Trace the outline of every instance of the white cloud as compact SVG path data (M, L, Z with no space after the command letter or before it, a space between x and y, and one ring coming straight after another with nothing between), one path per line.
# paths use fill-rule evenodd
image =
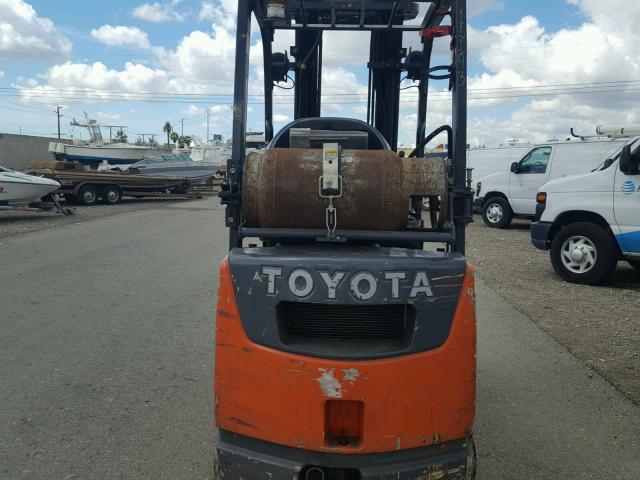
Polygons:
M200 116L202 116L205 114L205 110L202 108L198 107L194 105L190 105L190 106L183 110L182 110L181 114L189 118Z
M573 4L579 6L590 19L577 27L548 32L534 16L527 16L513 24L496 25L473 35L482 41L479 59L486 73L470 79L470 89L487 89L486 97L503 97L470 102L472 108L491 106L513 102L519 90L537 95L507 116L506 120L498 121L479 111L472 112L470 135L483 143L496 144L508 137L517 137L535 141L566 137L571 126L592 134L598 123L640 123L640 114L637 109L637 85L623 85L607 88L605 82L630 80L640 78L640 56L635 49L628 47L640 43L640 32L633 26L640 13L640 4L612 0L614 5L588 0L567 0Z
M158 2L141 4L133 9L132 14L136 18L150 22L159 23L170 21L180 21L184 20L184 15L177 11L175 7L181 2L177 1L173 1L169 3L162 3Z
M57 31L53 23L48 19L40 17L32 6L22 0L0 0L0 58L33 60L65 57L71 52L72 44L69 40Z
M181 84L186 93L200 93L204 91L218 93L228 93L233 89L235 36L232 32L216 25L212 34L201 31L193 31L181 40L175 50L171 51L156 49L156 53L160 66Z
M209 1L202 2L200 10L198 14L198 20L202 22L205 21L211 21L216 25L224 28L228 30L234 29L236 24L237 2L233 1L231 2L224 0L216 3Z
M98 111L96 114L97 119L99 122L110 121L119 121L123 118L118 114L105 113L105 112Z
M5 74L4 72L0 70L0 80L2 80L4 78Z
M126 63L123 70L110 69L100 61L90 64L68 62L52 67L40 76L45 83L41 84L32 79L25 82L29 89L22 92L23 97L35 100L46 100L56 96L60 90L72 90L73 100L91 100L104 98L108 99L114 97L114 92L131 92L129 93L117 93L118 97L133 99L141 97L136 92L161 92L169 89L174 90L178 87L171 88L175 83L166 72L160 69L153 69L140 64Z
M91 32L92 37L101 42L107 45L113 46L130 45L146 49L150 48L150 44L147 33L136 27L118 26L104 25L96 29L92 29Z
M478 15L490 10L500 10L504 8L503 2L495 0L469 0L468 5L468 15L471 17Z
M273 116L273 121L279 123L285 122L289 120L290 117L288 115L277 113L276 112Z
M497 25L481 30L469 27L469 43L477 74L468 79L471 93L469 139L490 145L499 143L508 137L517 137L534 141L563 136L573 126L587 132L600 122L640 123L640 111L636 107L637 92L632 91L570 96L551 93L547 96L515 99L519 89L541 93L546 85L581 84L640 78L640 55L630 45L640 44L640 30L635 29L635 19L640 18L640 2L629 5L622 0L613 0L605 6L594 0L565 0L581 9L587 19L582 25L553 32L546 30L534 16L527 16L514 23ZM198 19L213 23L212 27L194 31L183 37L174 48L152 47L155 62L150 66L130 62L119 68L109 68L99 62L93 64L68 62L55 66L34 79L22 79L18 84L34 88L36 93L66 89L81 90L73 95L87 100L110 97L108 93L96 94L95 89L125 91L130 98L143 98L135 93L143 92L231 94L233 87L233 70L235 41L233 16L238 2L231 0L201 2ZM326 34L324 48L326 59L323 71L323 113L364 117L366 111L366 75L356 75L355 65L362 66L368 55L368 34L358 33ZM450 121L450 107L442 82L437 82L430 96L428 125L434 127ZM413 144L415 132L416 90L402 92L400 140ZM261 44L252 45L250 88L252 94L262 94ZM291 117L291 92L277 91L278 118ZM230 124L229 105L216 105L210 108L218 125ZM469 4L472 14L502 7L502 2L480 0ZM293 44L292 32L278 32L273 51L283 51ZM144 4L161 12L176 12L177 2ZM449 57L449 39L440 39L435 51L447 61ZM251 117L252 125L261 123L261 107L256 107L256 114ZM205 110L194 105L193 114L201 115ZM25 90L24 96L33 95Z

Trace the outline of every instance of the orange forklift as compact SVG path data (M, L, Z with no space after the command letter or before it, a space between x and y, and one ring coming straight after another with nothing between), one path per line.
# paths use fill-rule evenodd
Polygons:
M394 1L240 0L238 5L232 152L221 194L229 230L229 254L221 263L216 323L215 368L215 419L219 434L215 449L215 478L289 480L475 479L476 461L473 433L475 407L476 337L474 274L465 257L465 226L472 221L472 189L466 162L467 97L467 47L466 0ZM343 31L361 32L369 43L367 121L322 116L324 37ZM260 28L264 61L265 149L246 154L249 55L252 23ZM426 134L429 86L438 80L447 87L452 99L452 122ZM407 157L396 155L401 102L417 107L416 149ZM275 134L273 126L274 89L294 83L294 120ZM286 52L273 52L275 34L282 30L292 30L295 44ZM446 135L447 154L440 157L426 156L425 147L439 135ZM435 41L451 47L444 65L431 65ZM325 97L335 96L342 86L334 84Z

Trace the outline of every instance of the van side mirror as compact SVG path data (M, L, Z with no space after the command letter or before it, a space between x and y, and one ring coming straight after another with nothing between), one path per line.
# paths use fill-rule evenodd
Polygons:
M515 174L519 173L520 169L519 168L519 163L517 162L513 162L511 165L510 171Z
M638 155L638 151L632 153L631 149L631 145L625 145L622 150L620 157L620 168L621 172L627 175L638 175L640 172L640 155Z

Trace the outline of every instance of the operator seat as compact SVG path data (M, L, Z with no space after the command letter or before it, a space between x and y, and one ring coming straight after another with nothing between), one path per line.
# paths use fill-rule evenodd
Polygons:
M391 150L390 146L380 132L365 122L355 119L332 117L311 117L296 120L288 124L277 133L267 148L303 148L322 149L322 143L334 142L339 143L346 149L379 150ZM300 144L300 141L307 141L309 144ZM362 133L366 134L364 139Z

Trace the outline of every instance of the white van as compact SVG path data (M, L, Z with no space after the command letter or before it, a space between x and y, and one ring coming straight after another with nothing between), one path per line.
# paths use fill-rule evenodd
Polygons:
M613 154L594 172L586 174L553 180L543 186L537 197L537 222L533 223L531 231L532 242L537 248L550 251L551 261L556 272L567 281L586 284L597 284L607 279L613 272L619 260L626 260L634 267L640 271L640 137L635 137Z
M481 213L486 225L493 228L506 228L514 217L531 219L535 216L536 202L536 194L541 186L553 179L588 172L594 169L615 151L619 149L629 139L590 139L542 144L532 147L517 161L511 164L509 170L505 169L502 173L493 174L480 179L476 187L476 197L474 201L474 212Z
M473 169L472 176L473 180L478 180L492 174L503 172L509 169L511 164L519 159L532 148L530 144L515 145L507 145L496 148L476 148L467 150L467 168Z

